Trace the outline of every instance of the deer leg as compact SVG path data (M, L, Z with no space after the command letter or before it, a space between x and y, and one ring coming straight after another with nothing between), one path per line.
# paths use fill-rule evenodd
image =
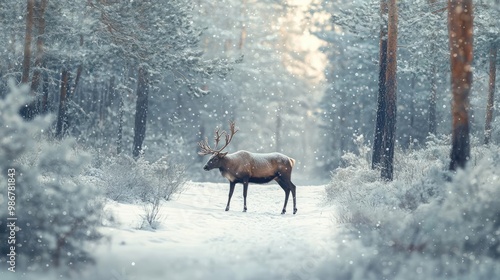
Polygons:
M248 188L248 182L244 182L246 183L243 183L243 191L244 203L244 207L243 212L246 212L247 210L246 200Z
M296 186L290 181L291 190L293 199L293 214L296 214L297 210L296 203Z
M281 179L276 181L278 182L278 183L284 191L285 193L285 199L283 208L281 214L285 214L286 212L287 201L288 201L290 190L289 186L282 180Z
M229 210L231 198L233 194L235 186L235 183L231 182L230 183L230 188L229 192L227 205L225 211L228 211Z
M286 212L287 202L289 197L290 191L290 189L285 189L285 199L283 209L281 213L281 214L285 214Z

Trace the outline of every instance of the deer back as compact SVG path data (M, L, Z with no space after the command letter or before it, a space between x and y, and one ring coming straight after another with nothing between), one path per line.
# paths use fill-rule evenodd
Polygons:
M236 178L240 178L244 177L251 178L264 178L275 177L279 174L290 174L295 161L288 156L278 153L253 153L245 151L239 151L225 156L224 170L221 169L221 172L226 171L227 175L223 174L226 178L229 176Z

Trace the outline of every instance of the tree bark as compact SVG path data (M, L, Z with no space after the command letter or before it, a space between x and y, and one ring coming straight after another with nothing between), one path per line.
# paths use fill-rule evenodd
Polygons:
M82 64L81 62L77 68L76 74L75 81L73 85L69 94L72 98L75 93L80 80L83 68ZM82 47L84 42L83 35L80 35L80 39L79 43L80 47Z
M385 119L386 123L384 127L383 142L383 150L381 176L384 179L389 180L393 180L393 163L395 139L396 120L397 83L396 77L397 69L397 46L398 24L398 14L396 0L389 0L388 30L387 59L386 89L387 91L385 96L386 110Z
M99 108L98 104L99 94L97 79L93 79L93 84L94 86L92 87L91 94L92 98L90 99L88 99L88 111L93 111L97 113L98 113L98 108Z
M26 27L25 34L24 53L22 67L22 74L21 83L28 83L29 77L30 68L31 52L32 33L34 18L34 6L35 0L27 0L27 4Z
M415 114L416 116L415 107L415 100L412 95L410 102L410 128L413 130L415 126ZM412 92L415 92L416 83L417 77L417 73L414 72L412 75L411 84L411 88ZM412 145L412 143L409 144Z
M405 104L408 103L408 112L405 112L405 114L408 114L409 125L407 125L410 131L409 136L404 138L404 146L410 150L412 149L416 139L419 138L413 133L416 133L415 124L415 114L416 116L415 107L415 100L414 95L409 95L405 98L409 98L411 99L407 101L403 101ZM410 85L410 92L415 92L416 82L417 78L417 74L418 73L414 72L411 74ZM414 67L418 67L418 65Z
M121 95L118 97L120 98L119 105L119 120L118 128L116 146L117 144L117 154L121 154L122 149L123 127L123 121L124 109L124 105L123 96Z
M431 91L429 99L428 124L429 125L428 130L428 134L436 134L437 130L436 108L437 92L436 76L437 72L436 71L436 64L435 59L431 59L431 78L430 76ZM436 45L435 41L436 39L436 35L432 33L431 38L431 47L430 49L431 53L430 55L434 56ZM437 0L429 0L429 4L432 5L436 4Z
M31 85L31 90L33 95L36 95L36 91L39 85L41 77L41 68L43 64L44 48L44 42L43 38L45 33L45 25L46 27L45 18L45 10L48 4L48 0L42 0L36 8L37 16L37 31L38 31L36 43L37 48L36 49L36 53L34 65L34 70Z
M281 143L281 133L282 125L281 106L278 106L276 118L276 122L275 141L276 151L279 152L283 151L282 150Z
M148 76L148 72L141 66L138 71L137 99L136 104L135 125L134 130L133 153L133 157L138 158L142 149L142 145L145 138L147 117L148 107L148 90L149 84L147 74Z
M338 112L339 120L337 128L341 130L341 133L339 133L340 138L338 141L338 145L336 141L331 142L333 143L332 148L335 149L335 145L337 144L337 151L339 156L345 154L348 148L348 144L346 138L352 139L350 138L352 137L348 137L349 133L345 130L347 130L346 119L348 117L348 113L345 105L341 103L339 107L338 105ZM342 89L339 93L339 95L342 94L341 100L346 100L347 96L347 95Z
M491 132L492 128L491 124L493 120L494 102L495 87L496 79L496 66L497 52L498 46L493 42L490 48L489 61L489 88L487 105L486 112L485 133L484 140L484 144L488 145L491 140Z
M239 50L242 50L245 44L246 38L247 36L246 23L243 21L247 19L246 15L247 13L246 0L242 0L242 5L241 12L243 20L242 21L241 25L241 29L238 47Z
M113 75L110 79L107 89L104 91L102 91L102 94L100 99L99 122L101 126L105 123L107 109L110 105L110 101L111 97L113 94L115 86L115 78Z
M197 142L202 141L205 139L206 135L206 131L204 123L200 120L199 130L198 134L198 138ZM195 157L197 158L199 163L203 163L203 157L199 156L200 157ZM196 154L196 153L197 152L193 153ZM206 177L204 176L203 176L204 178Z
M8 51L12 53L16 53L17 40L17 33L13 31L11 31ZM16 62L14 59L8 59L7 72L10 73L17 71L19 70L13 70L18 67L16 67Z
M42 88L42 92L41 111L42 113L46 113L48 110L48 104L49 86L49 74L47 73L45 73Z
M387 55L387 24L381 24L380 29L379 54L379 79L378 84L379 88L378 92L377 105L376 119L374 139L372 158L372 169L376 168L380 165L382 152L382 141L385 122L385 115L386 105L385 103L386 87ZM387 15L387 0L380 0L380 12L383 20Z
M431 92L429 100L429 116L428 114L429 120L428 118L429 126L429 134L433 134L435 135L437 131L436 106L437 95L436 74L436 66L434 62L432 62L431 71Z
M473 29L472 0L450 0L448 3L448 22L449 34L450 56L451 80L452 102L452 145L449 170L454 170L465 167L466 163L470 156L469 129L469 118L468 114L469 108L469 98L472 82L473 39Z
M63 68L61 76L60 94L59 105L59 109L56 126L56 132L55 137L58 139L62 139L66 128L66 103L68 87L69 73L70 72Z

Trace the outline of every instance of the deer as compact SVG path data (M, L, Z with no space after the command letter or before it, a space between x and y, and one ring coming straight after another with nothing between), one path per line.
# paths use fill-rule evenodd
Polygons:
M281 214L285 214L290 191L292 193L293 203L293 214L297 213L296 200L296 186L292 183L291 178L292 169L295 164L295 159L280 153L254 153L242 150L233 153L223 152L232 140L234 135L239 131L235 129L235 122L229 122L230 129L229 133L225 131L220 132L220 128L216 128L214 137L215 143L214 149L210 147L207 137L198 143L200 149L199 156L212 155L203 168L206 172L218 168L222 176L229 181L229 191L227 205L224 211L229 211L231 199L237 182L243 184L243 193L244 203L243 212L247 212L247 192L249 183L264 184L273 180L276 181L285 192L285 199L283 208ZM225 143L221 148L217 148L222 137L224 137Z

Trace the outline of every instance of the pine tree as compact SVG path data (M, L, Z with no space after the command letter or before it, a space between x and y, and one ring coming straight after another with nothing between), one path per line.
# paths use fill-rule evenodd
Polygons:
M388 12L388 5L387 0L380 0L380 14L382 22L380 26L379 53L379 73L378 88L377 109L375 125L375 132L373 144L372 163L372 169L376 168L381 164L383 152L383 135L386 123L386 98L387 90L386 86L387 64L387 42L388 28L386 20Z
M452 117L453 121L452 128L452 146L451 153L450 170L455 170L458 168L464 168L470 155L469 128L469 95L471 90L472 82L473 40L473 7L472 0L450 0L448 3L448 14L450 54L451 80L452 102Z
M231 65L226 59L214 59L210 60L202 58L203 52L199 47L201 31L194 26L192 16L192 5L190 1L182 0L175 0L166 2L156 1L112 2L93 1L92 5L100 14L100 35L102 40L112 46L115 53L137 67L137 93L136 114L134 132L133 154L136 158L141 151L146 132L148 109L149 92L164 76L164 72L169 72L175 77L175 81L185 85L185 90L195 96L207 95L207 91L202 90L198 83L214 76L224 77L232 70Z
M393 176L393 163L395 143L396 118L397 83L396 77L397 67L397 46L398 24L398 13L396 0L389 0L388 7L388 28L387 51L386 93L385 98L385 123L383 133L383 139L382 143L383 149L382 155L381 174L382 178L388 180L392 180Z
M92 254L88 249L89 243L99 240L101 236L97 229L100 224L102 206L100 200L100 191L82 178L81 174L89 161L88 155L78 151L74 139L69 138L59 143L48 142L43 134L52 122L50 116L38 117L29 122L24 121L17 113L18 108L28 102L29 87L25 85L20 89L14 86L13 79L10 83L11 92L0 103L0 133L5 138L0 144L0 170L14 169L15 189L8 190L15 195L15 210L13 214L17 219L16 239L17 273L50 269L54 267L71 270L93 262ZM0 192L7 194L7 176L0 176ZM7 211L0 211L1 221L7 221ZM6 228L3 223L0 232L5 233ZM5 246L1 245L0 249L4 255ZM1 205L6 207L6 202Z
M492 126L491 124L493 119L494 105L495 88L496 78L496 68L497 52L498 48L496 44L492 43L490 48L489 59L489 85L488 98L486 112L485 130L484 137L484 144L488 144L491 140L491 134Z

